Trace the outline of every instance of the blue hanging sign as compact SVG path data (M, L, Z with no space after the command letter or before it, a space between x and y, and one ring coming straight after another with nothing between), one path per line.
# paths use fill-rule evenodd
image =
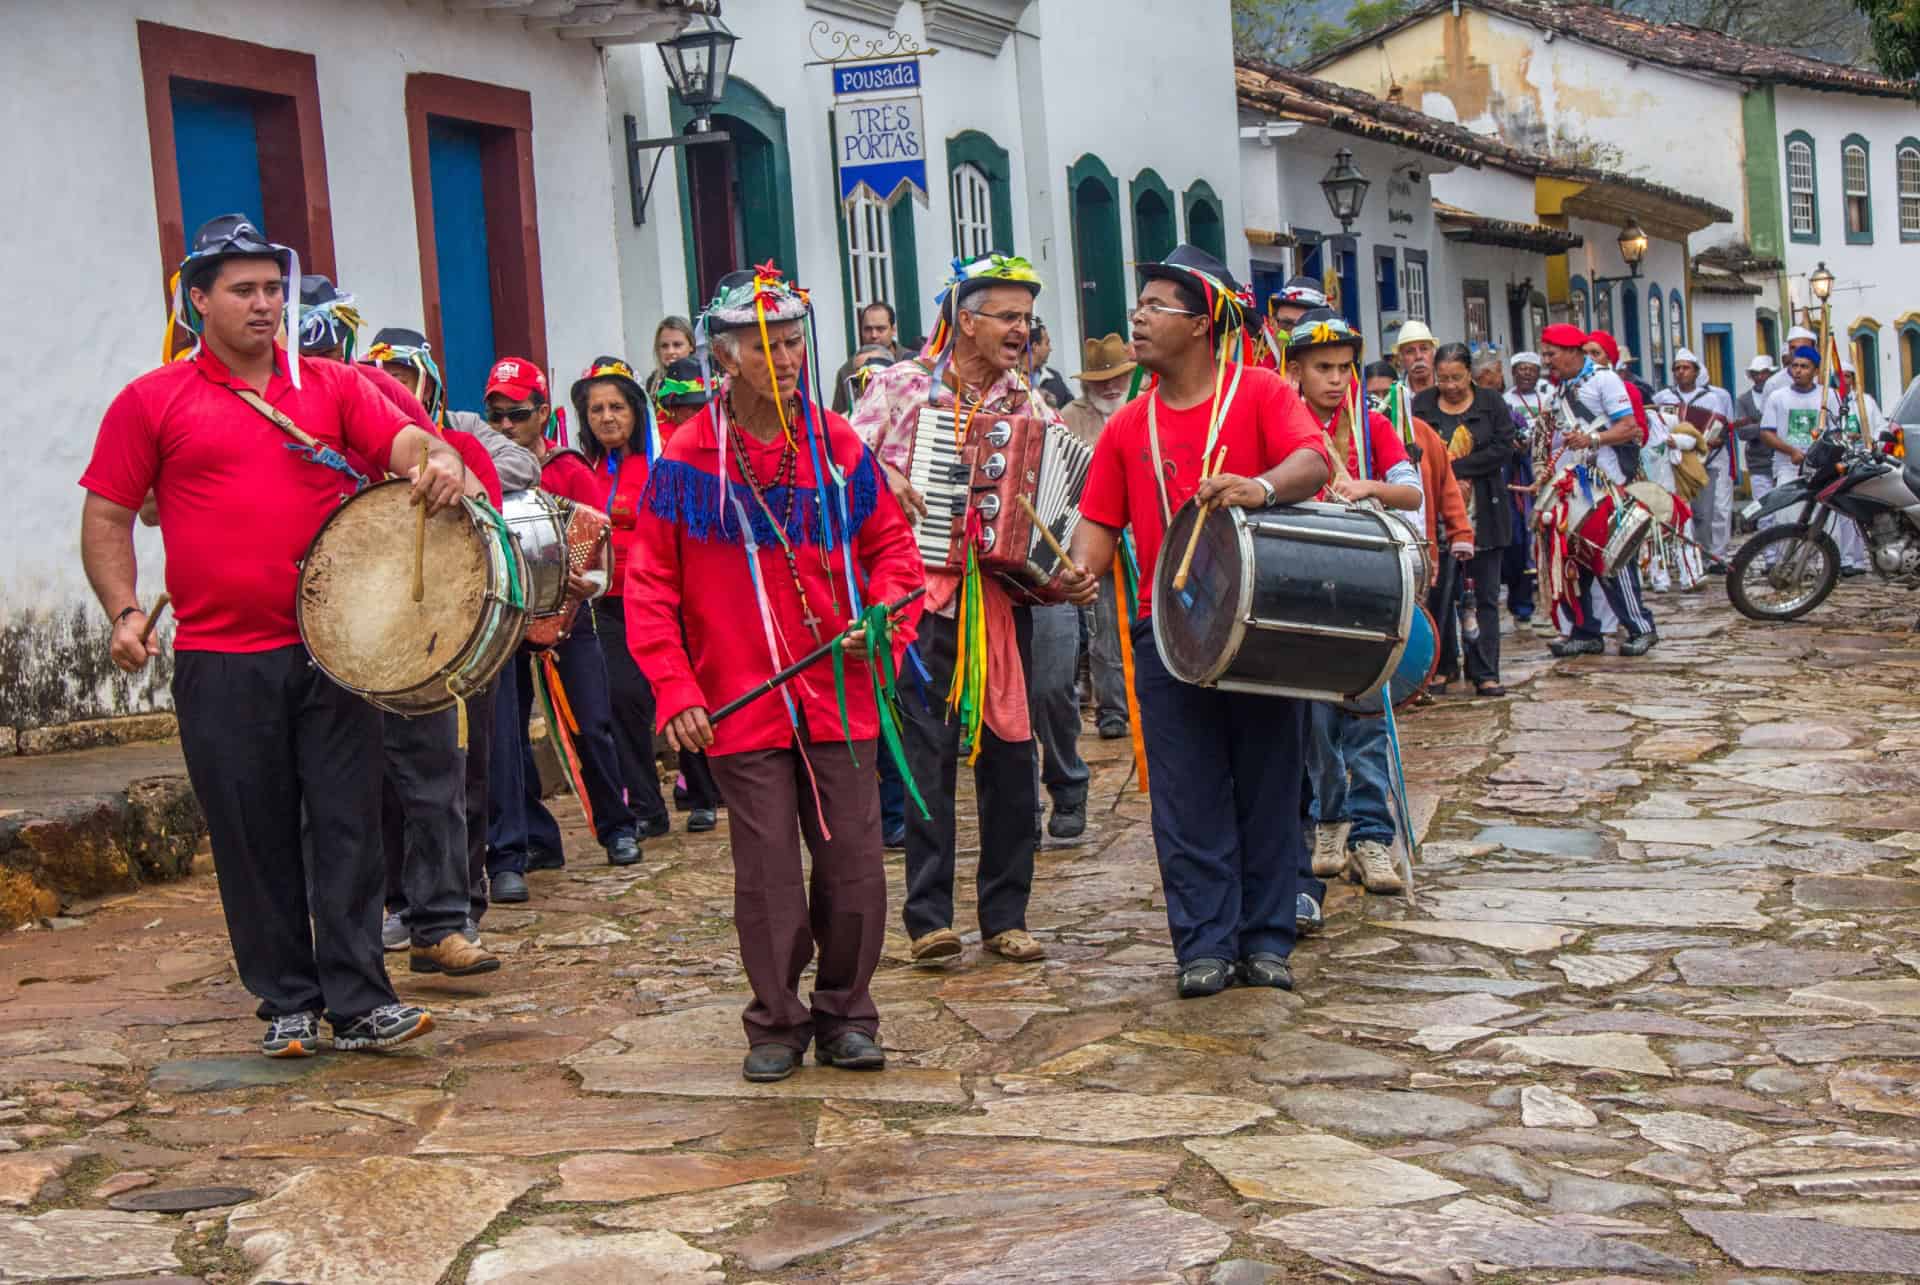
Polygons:
M924 199L927 193L925 138L921 97L912 95L897 98L841 103L834 108L836 157L840 178L840 197L844 201L863 183L882 199L891 200L902 184L912 185Z
M902 60L834 67L833 75L834 95L840 95L885 92L922 88L920 65L916 58Z

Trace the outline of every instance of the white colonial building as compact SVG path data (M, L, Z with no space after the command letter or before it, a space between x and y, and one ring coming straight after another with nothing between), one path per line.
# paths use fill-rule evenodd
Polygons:
M1778 353L1786 322L1812 302L1807 282L1822 262L1833 273L1832 322L1857 347L1867 387L1885 398L1920 373L1920 114L1912 84L1683 25L1655 23L1614 8L1517 0L1429 0L1388 26L1321 56L1308 66L1313 74L1469 127L1515 147L1619 168L1732 211L1733 222L1694 231L1686 271L1645 271L1646 281L1587 291L1596 312L1605 296L1625 332L1625 314L1638 314L1650 338L1657 304L1668 336L1701 349L1717 382L1723 382L1758 351ZM1566 280L1569 301L1579 284L1577 267Z
M33 397L35 430L15 435L12 498L0 511L0 741L10 729L166 707L167 665L129 679L107 663L105 622L84 581L76 551L80 477L103 409L121 385L159 362L167 279L200 221L238 209L356 296L369 325L421 328L439 351L455 406L473 406L495 355L527 356L553 373L557 395L597 353L623 353L644 370L659 319L692 312L724 271L772 260L816 293L825 370L845 359L854 303L882 299L899 308L902 339L932 327L931 299L955 257L992 250L1028 256L1041 272L1059 369L1077 371L1080 334L1125 331L1132 262L1192 238L1244 271L1228 10L1179 0L936 0L725 0L632 0L86 0L12 0L0 68L10 89L9 159L20 182L0 221L16 303L0 327L9 373ZM917 90L872 75L838 100L913 127L892 130L891 148L914 136L925 165L924 188L855 185L843 201L836 157L834 66L916 63ZM693 130L696 113L670 86L656 44L719 15L736 35L729 81L710 121L729 141L661 150L629 146ZM149 598L163 580L158 533L139 531L140 580Z
M1650 377L1660 377L1672 341L1661 282L1684 280L1689 236L1731 219L1730 211L1704 199L1646 179L1546 157L1396 102L1288 69L1243 63L1237 76L1245 215L1257 290L1272 290L1292 271L1332 280L1348 320L1364 329L1376 354L1403 320L1419 319L1440 338L1507 353L1534 347L1547 323L1568 319L1616 334ZM1343 149L1371 183L1351 229L1340 228L1320 184ZM1661 324L1612 307L1616 283L1627 300L1637 288L1661 303ZM1629 223L1647 235L1636 264L1624 260L1620 233Z

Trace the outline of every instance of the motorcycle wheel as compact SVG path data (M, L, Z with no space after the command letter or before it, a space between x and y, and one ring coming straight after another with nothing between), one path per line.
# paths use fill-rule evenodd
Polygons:
M1750 618L1763 621L1790 621L1810 612L1826 599L1840 579L1840 554L1834 541L1826 532L1813 530L1804 525L1780 526L1765 529L1741 547L1731 561L1726 583L1732 606Z

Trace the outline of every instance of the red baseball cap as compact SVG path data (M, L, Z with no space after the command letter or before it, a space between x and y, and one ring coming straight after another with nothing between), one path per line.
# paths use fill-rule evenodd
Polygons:
M546 377L538 365L526 359L514 357L505 357L497 360L490 371L484 393L486 397L499 395L513 401L529 400L544 404L550 401Z
M1542 342L1557 347L1578 350L1587 342L1588 336L1574 325L1564 322L1548 326L1542 331L1540 338Z
M1608 332L1597 330L1587 336L1587 341L1598 345L1606 355L1610 365L1618 365L1620 357L1620 349L1617 341Z

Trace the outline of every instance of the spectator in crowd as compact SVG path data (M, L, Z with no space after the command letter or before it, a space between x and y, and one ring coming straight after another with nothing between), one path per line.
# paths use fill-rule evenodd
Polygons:
M691 323L685 317L668 316L661 321L656 329L653 341L655 365L645 384L645 391L650 398L656 396L660 382L664 379L667 369L673 362L694 355L698 343Z
M886 354L887 364L910 357L911 351L897 343L897 315L891 304L876 300L864 306L859 313L859 347L834 375L831 405L835 413L849 415L857 396L849 394L849 381L862 366L870 363L875 352Z

